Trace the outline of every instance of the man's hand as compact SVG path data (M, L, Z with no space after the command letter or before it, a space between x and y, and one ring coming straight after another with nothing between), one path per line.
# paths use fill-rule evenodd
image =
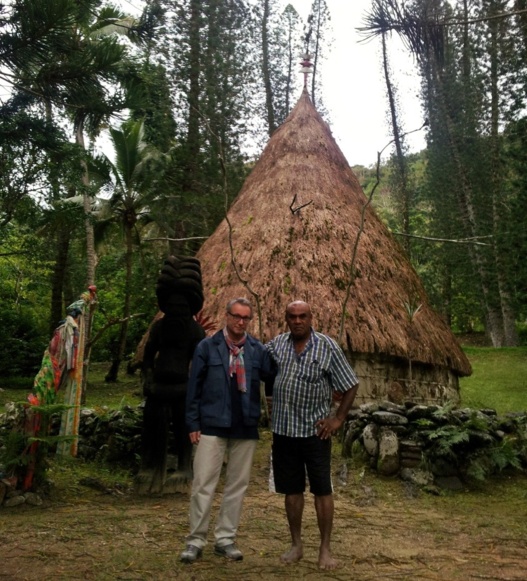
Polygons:
M189 437L192 444L198 444L200 439L201 433L201 431L195 431L197 432L193 432L189 433Z
M327 439L331 437L342 425L343 421L336 417L332 417L323 419L316 422L317 435L322 439Z

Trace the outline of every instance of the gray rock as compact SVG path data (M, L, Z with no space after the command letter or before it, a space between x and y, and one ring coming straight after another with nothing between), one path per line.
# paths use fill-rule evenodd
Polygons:
M439 410L439 406L434 406L416 405L407 411L407 417L410 421L414 421L418 419L434 419L434 413Z
M39 506L43 504L42 498L37 494L32 492L28 492L24 494L25 500L28 505L37 506Z
M419 469L405 468L401 470L400 475L403 480L410 482L417 486L422 487L430 485L434 483L434 477L432 473L428 471Z
M386 429L382 429L379 439L379 454L377 464L377 469L379 473L389 476L395 474L399 471L399 441L396 434L392 430Z
M363 444L366 451L370 456L375 457L378 455L379 447L378 438L379 430L379 426L375 424L370 423L364 428L362 436Z
M404 450L401 446L400 448L400 457L403 458L414 460L418 460L418 461L422 459L422 453L419 451L412 451Z
M398 426L403 426L408 424L408 419L404 416L397 413L390 412L386 411L377 411L372 414L372 420L376 423L381 425Z
M421 464L421 459L400 457L400 467L403 468L413 468L411 469L418 468Z
M388 401L384 401L379 404L379 409L383 411L393 412L396 413L401 414L405 414L406 410L405 406L401 405Z
M415 451L420 453L422 449L422 445L414 440L406 439L404 439L400 441L401 449L404 449L410 451Z
M361 411L368 414L376 411L379 410L379 406L377 403L371 402L367 402L369 403L364 403L359 406Z
M347 419L349 420L353 420L361 418L364 414L360 409L356 408L354 408L349 411L347 415Z
M25 503L26 501L25 497L22 495L17 495L19 496L14 496L10 498L7 498L4 502L4 507L14 507Z

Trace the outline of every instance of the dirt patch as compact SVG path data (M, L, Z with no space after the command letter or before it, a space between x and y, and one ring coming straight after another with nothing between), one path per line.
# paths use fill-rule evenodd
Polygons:
M189 491L159 498L136 498L128 490L104 494L72 483L71 488L54 490L52 498L42 507L25 506L1 510L0 578L14 581L50 579L57 580L164 580L207 581L236 578L245 581L291 579L375 581L390 580L422 580L463 581L476 579L505 581L526 579L527 563L527 477L499 478L481 489L435 497L409 488L399 480L381 479L363 468L352 469L346 486L336 486L333 549L342 566L331 574L323 574L317 569L318 532L311 498L306 503L304 519L305 556L303 562L288 566L280 564L278 556L288 547L289 539L281 496L267 492L269 433L264 433L260 443L237 542L245 555L243 562L231 563L213 555L210 544L206 547L202 560L193 565L180 564L178 559L188 528ZM341 460L335 457L335 471Z

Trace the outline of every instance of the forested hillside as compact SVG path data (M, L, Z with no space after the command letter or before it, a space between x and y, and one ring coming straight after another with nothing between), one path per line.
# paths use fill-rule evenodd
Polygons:
M222 219L270 134L284 121L300 94L299 55L309 53L312 65L307 87L319 111L325 111L319 65L330 53L331 15L324 0L314 0L308 20L304 23L292 5L276 0L160 0L147 2L141 17L133 17L102 0L15 0L0 6L0 76L5 92L0 105L0 375L34 374L51 333L69 306L89 284L97 285L99 302L93 326L93 359L113 362L107 380L115 380L156 311L155 280L164 256L173 253L194 254ZM525 118L527 3L490 0L458 1L418 0L407 6L395 0L373 0L363 23L348 23L379 44L386 87L386 109L394 134L382 163L354 169L372 203L409 254L434 304L457 332L485 331L493 347L518 345L526 314L527 242L524 219L527 208L527 122ZM397 79L390 73L390 36L399 35L414 58L422 78L421 99L427 118L427 149L417 154L408 154L398 108ZM102 139L108 144L103 155L94 146Z

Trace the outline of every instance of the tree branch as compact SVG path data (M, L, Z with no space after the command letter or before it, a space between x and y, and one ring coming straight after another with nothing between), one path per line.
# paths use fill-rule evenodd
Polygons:
M391 233L395 235L407 237L424 240L432 241L453 243L460 244L471 244L483 246L490 246L492 245L483 242L479 242L478 239L485 238L493 238L492 235L481 236L462 239L452 239L431 237L401 233L403 232L392 231Z
M180 241L201 240L205 240L209 237L202 236L201 237L197 237L179 238L176 239L167 237L145 238L141 241L143 242L154 241L171 241L169 242L175 241L179 242Z
M137 313L121 319L109 320L95 335L94 334L86 344L91 348L111 326L122 324L123 322L128 321L134 318L140 317L144 317L146 313Z
M465 20L446 19L441 23L449 26L452 25L458 26L461 25L472 24L489 21L497 19L507 18L513 16L527 13L527 9L522 9L509 12L504 12L499 14L472 19L464 21Z
M371 203L375 192L380 183L380 169L382 153L396 140L392 138L377 155L376 174L376 181L366 201L361 210L360 223L356 238L348 271L349 275L349 280L346 289L345 297L343 301L340 322L338 338L338 342L342 344L342 338L344 331L344 325L346 317L346 306L348 302L355 279L355 265L360 239L364 230L365 218L365 213L367 208ZM428 125L428 120L425 120L421 127L407 132L399 137L403 138L413 133L421 130Z

